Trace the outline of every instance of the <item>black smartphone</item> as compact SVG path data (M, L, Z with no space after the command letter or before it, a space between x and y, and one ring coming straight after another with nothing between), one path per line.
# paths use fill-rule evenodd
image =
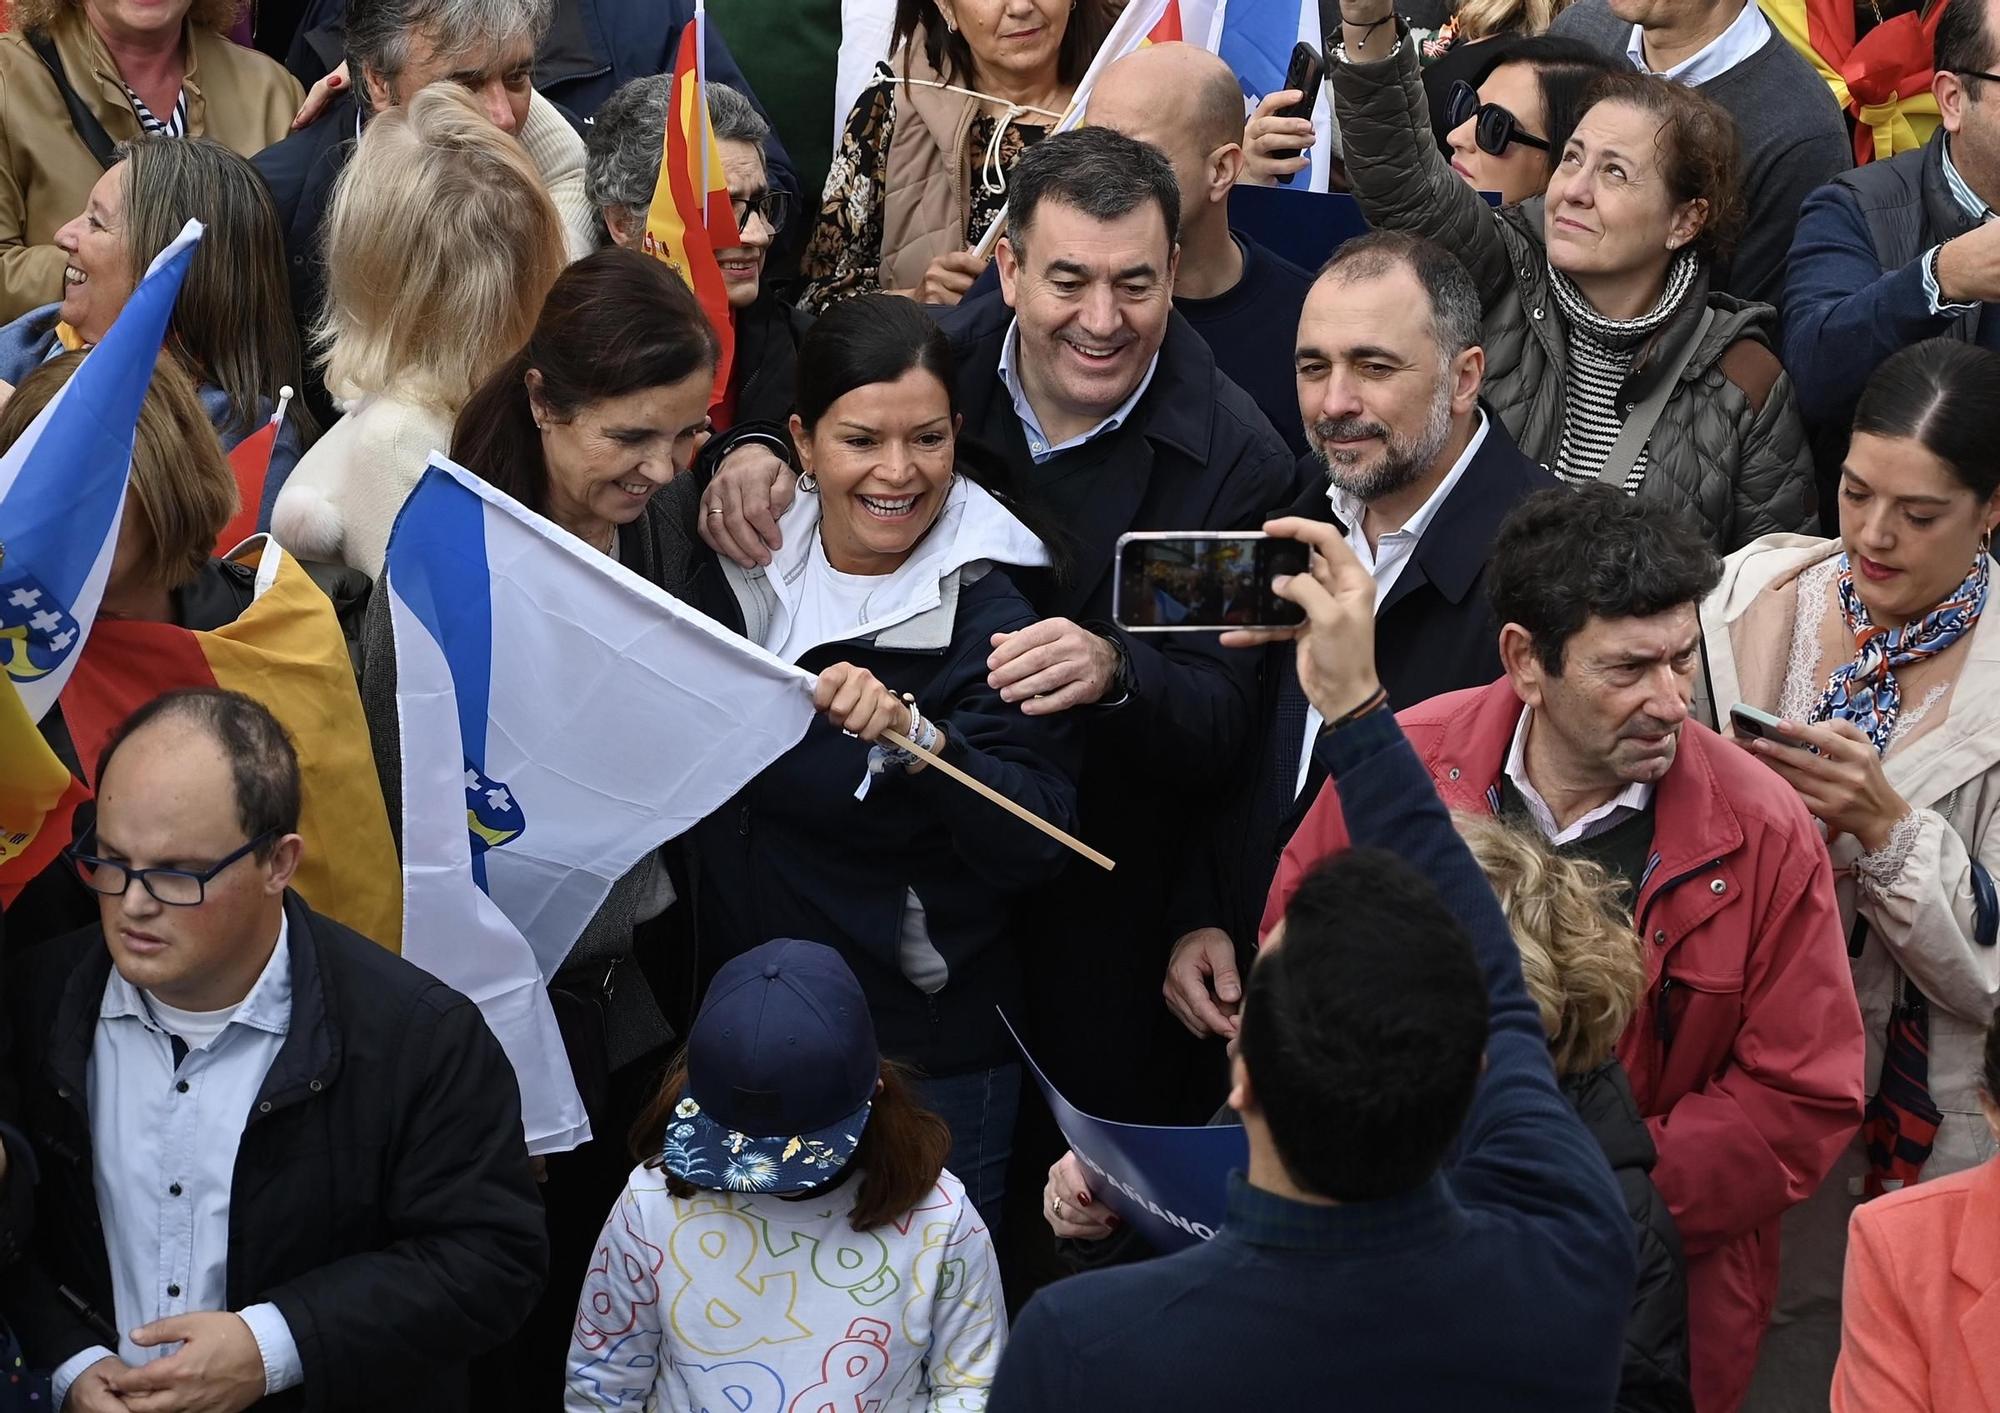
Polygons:
M1781 719L1770 713L1744 703L1739 702L1730 709L1731 722L1738 735L1770 741L1775 744L1819 754L1818 748L1802 740L1782 734L1780 730Z
M1294 627L1305 621L1302 608L1270 592L1273 577L1307 572L1310 550L1303 542L1270 537L1259 532L1229 533L1133 532L1117 541L1117 573L1114 582L1113 621L1132 632L1192 632L1257 627Z
M1299 102L1277 112L1274 116L1297 119L1310 119L1316 105L1323 72L1323 60L1319 49L1314 44L1299 42L1293 51L1285 78L1284 89L1301 91L1302 97ZM1288 151L1273 151L1272 157L1279 160L1290 160L1299 156L1302 148Z

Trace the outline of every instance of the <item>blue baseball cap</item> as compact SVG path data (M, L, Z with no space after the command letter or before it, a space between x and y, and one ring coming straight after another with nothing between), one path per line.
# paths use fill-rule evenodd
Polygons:
M810 1190L830 1182L852 1158L868 1119L880 1073L880 1057L866 998L846 962L831 947L800 940L772 940L732 959L718 971L694 1023L687 1047L688 1084L668 1123L662 1156L665 1170L700 1188L783 1194Z

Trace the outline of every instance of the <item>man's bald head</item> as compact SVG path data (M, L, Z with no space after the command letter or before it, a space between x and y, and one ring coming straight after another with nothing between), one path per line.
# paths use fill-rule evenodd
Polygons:
M1086 116L1092 125L1109 127L1162 148L1175 163L1202 162L1219 147L1243 142L1245 123L1244 97L1234 73L1219 56L1187 43L1175 42L1145 46L1109 65L1092 90Z

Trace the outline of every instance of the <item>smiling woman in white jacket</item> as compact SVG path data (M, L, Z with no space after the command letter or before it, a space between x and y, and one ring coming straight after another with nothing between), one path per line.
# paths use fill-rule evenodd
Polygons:
M1868 1114L1860 1134L1816 1195L1784 1219L1780 1302L1747 1408L1824 1407L1838 1346L1842 1262L1848 1214L1868 1196L1977 1165L1996 1152L1978 1100L1983 1035L2000 995L2000 913L1993 882L2000 874L2000 619L1992 620L1990 536L2000 514L2000 354L1934 339L1900 352L1877 371L1857 409L1853 441L1839 485L1840 539L1768 536L1729 556L1722 582L1702 611L1712 695L1721 714L1739 701L1782 718L1781 735L1802 745L1743 740L1792 784L1826 829L1868 1042Z
M433 451L449 447L456 412L482 380L527 339L544 296L565 263L564 228L526 151L485 117L461 86L439 82L372 119L337 185L327 226L328 300L316 330L330 389L344 404L345 415L300 461L273 507L272 530L282 545L305 557L337 560L378 576L395 518Z

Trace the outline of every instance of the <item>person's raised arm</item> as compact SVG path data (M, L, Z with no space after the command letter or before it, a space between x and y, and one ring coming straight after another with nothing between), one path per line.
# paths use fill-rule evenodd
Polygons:
M1437 240L1460 257L1489 307L1512 282L1514 273L1495 211L1449 166L1432 133L1415 40L1396 17L1392 0L1320 0L1323 35L1327 35L1326 74L1351 189L1372 228L1411 231Z

